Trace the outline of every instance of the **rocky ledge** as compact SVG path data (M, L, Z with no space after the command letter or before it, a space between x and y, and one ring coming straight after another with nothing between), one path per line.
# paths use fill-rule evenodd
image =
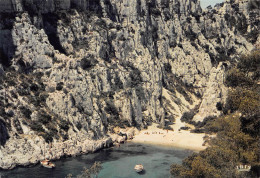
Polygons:
M116 128L114 132L109 134L109 136L96 140L90 139L84 139L84 135L77 135L77 139L73 140L68 140L64 142L55 141L51 143L47 144L43 138L38 136L32 135L22 135L15 137L10 138L7 142L5 147L0 148L0 164L2 169L12 169L18 166L28 166L32 165L37 164L42 160L46 159L53 160L57 160L64 157L76 156L95 152L101 149L108 148L112 146L116 146L119 144L124 143L128 140L131 140L135 134L140 132L135 128L130 128L124 129Z
M83 140L79 139L75 140L70 140L63 142L54 142L48 145L43 138L38 136L24 136L24 138L13 138L9 139L4 149L2 147L0 150L0 164L2 169L12 169L18 166L28 166L39 163L39 161L46 159L53 160L61 159L59 158L70 156L76 156L82 154L92 153L104 148L107 148L113 145L112 139L109 137L97 140Z

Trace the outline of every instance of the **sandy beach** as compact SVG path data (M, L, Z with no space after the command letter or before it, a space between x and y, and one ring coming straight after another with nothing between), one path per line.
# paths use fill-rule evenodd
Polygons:
M202 146L204 142L203 136L204 138L205 134L204 133L200 134L194 133L192 133L188 130L178 130L182 127L188 126L192 128L194 128L194 126L181 122L180 118L181 118L183 108L182 108L175 103L173 102L172 98L169 93L166 89L163 89L163 96L168 100L170 104L174 109L174 110L170 107L171 112L176 116L174 125L169 126L173 128L173 130L165 130L157 128L158 124L153 124L146 129L141 131L137 134L133 138L132 142L139 143L143 143L159 145L169 146L187 149L198 151L202 150L206 148L206 146ZM181 95L177 93L179 99L180 98L181 99L183 103L187 103ZM189 107L193 107L197 104L195 101L195 103Z
M190 131L180 130L182 131L175 130L173 131L169 130L165 130L157 128L157 124L153 124L153 125L148 127L148 129L140 131L140 133L134 136L132 142L137 143L142 143L158 145L169 146L180 148L188 149L196 151L204 150L207 147L202 145L204 142L203 138L206 134L200 134L190 133Z

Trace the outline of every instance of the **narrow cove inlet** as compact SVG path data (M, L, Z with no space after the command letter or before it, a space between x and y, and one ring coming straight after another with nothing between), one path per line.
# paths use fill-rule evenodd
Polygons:
M29 168L22 168L20 167L10 171L0 171L0 177L3 178L21 178L25 177L44 178L48 177L57 178L63 178L70 174L74 177L78 176L83 171L84 167L89 168L96 161L100 161L102 164L102 169L97 177L104 178L133 178L137 177L150 178L170 177L170 165L173 163L181 164L182 160L184 159L193 153L193 151L164 146L157 146L145 144L140 144L128 142L118 147L114 147L102 150L92 154L83 155L78 157L65 158L55 162L57 168L51 169L44 168L39 164ZM134 166L137 164L142 164L145 170L141 174L135 173Z
M259 150L260 124L260 0L0 0L0 178L167 178L171 177L186 178L232 178L260 178L260 154Z

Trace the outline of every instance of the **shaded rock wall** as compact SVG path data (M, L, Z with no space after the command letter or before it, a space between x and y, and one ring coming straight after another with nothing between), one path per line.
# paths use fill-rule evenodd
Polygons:
M0 145L5 145L6 141L9 139L9 135L5 124L1 119L0 121Z

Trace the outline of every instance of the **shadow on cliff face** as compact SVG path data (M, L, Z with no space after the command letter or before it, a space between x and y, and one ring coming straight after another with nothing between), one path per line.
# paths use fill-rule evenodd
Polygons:
M89 8L86 10L90 13L93 13L97 15L99 17L103 16L102 15L102 8L100 2L100 0L89 0Z
M109 0L105 0L104 3L106 7L106 9L105 9L107 13L107 14L112 21L116 22L117 21L117 17L119 21L119 16L116 8L113 8L113 7L110 1Z
M29 1L22 1L22 4L24 9L29 15L32 22L37 28L43 28L48 37L48 39L50 43L54 48L54 49L59 51L61 53L66 53L64 49L60 43L60 40L58 36L57 28L58 24L57 24L60 19L60 13L52 12L55 10L53 9L45 9L47 8L51 8L51 6L49 7L47 1L36 1L32 3ZM39 19L37 21L41 22L41 16L42 18L42 24L34 24L35 22L35 19Z
M9 138L9 136L6 126L5 122L0 119L0 145L4 146L6 142Z
M9 67L11 64L11 60L13 57L15 53L16 47L13 42L12 36L12 32L15 16L16 16L15 13L0 13L0 20L1 18L0 25L0 64L1 64L5 67Z
M61 53L66 54L66 52L62 46L60 42L60 40L58 36L58 29L57 31L58 25L58 19L59 21L62 16L65 22L69 23L69 20L65 12L60 14L56 13L52 13L44 14L42 16L43 24L43 28L48 37L48 39L50 43L54 48L56 50L57 50Z

